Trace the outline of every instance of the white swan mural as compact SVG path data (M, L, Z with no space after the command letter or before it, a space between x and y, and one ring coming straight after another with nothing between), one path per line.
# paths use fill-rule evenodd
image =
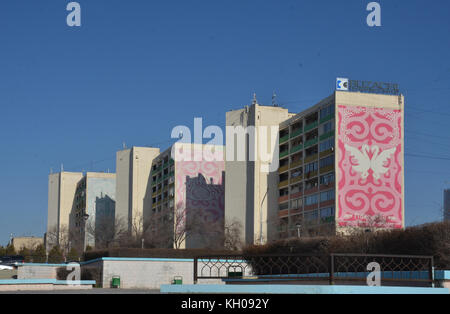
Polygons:
M377 145L369 146L366 144L363 145L360 150L345 143L345 148L348 153L357 161L357 165L352 165L353 170L361 173L361 178L366 179L369 174L368 170L372 169L373 173L373 177L377 180L390 169L384 165L395 152L397 147L390 148L385 150L380 153L380 149ZM372 152L372 158L369 157L368 152Z

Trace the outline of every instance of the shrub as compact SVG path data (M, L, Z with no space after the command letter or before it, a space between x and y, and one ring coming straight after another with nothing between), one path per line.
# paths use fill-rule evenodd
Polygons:
M444 222L442 223L433 223L415 227L411 227L404 230L381 231L372 233L358 233L347 236L319 237L314 238L290 239L282 240L274 242L261 246L249 246L244 249L244 254L254 255L269 254L286 254L293 253L317 255L335 253L357 253L378 254L401 255L425 255L434 257L434 264L437 269L450 269L450 222Z

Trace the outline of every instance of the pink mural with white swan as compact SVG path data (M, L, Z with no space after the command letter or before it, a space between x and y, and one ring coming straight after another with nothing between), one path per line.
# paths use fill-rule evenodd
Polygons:
M338 159L338 200L337 223L339 227L366 227L389 228L403 228L404 224L403 201L403 179L402 114L400 110L370 107L360 107L338 105L338 137L337 141Z

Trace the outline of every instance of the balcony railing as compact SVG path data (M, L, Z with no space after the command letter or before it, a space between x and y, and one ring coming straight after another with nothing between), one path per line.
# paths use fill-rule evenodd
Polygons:
M296 137L302 134L303 132L303 130L302 129L298 129L294 131L293 131L290 136L291 139Z
M309 124L306 125L305 128L304 132L310 131L311 130L317 127L318 127L318 121L314 121L316 122L313 122Z
M284 143L289 140L290 137L288 133L287 135L284 136L279 139L279 143L281 144Z
M322 141L333 136L334 136L335 132L333 129L332 131L325 133L320 136L320 140Z
M289 155L289 150L284 150L286 151L280 152L279 157L281 158L285 157Z
M293 147L292 148L290 152L292 154L302 150L303 148L303 144L298 144L300 145L297 145Z
M333 119L334 118L334 114L332 114L327 116L326 116L320 119L320 122L321 124L328 121Z
M306 147L304 148L307 148L314 145L318 143L318 138L316 138L318 137L314 138L306 142L304 146Z

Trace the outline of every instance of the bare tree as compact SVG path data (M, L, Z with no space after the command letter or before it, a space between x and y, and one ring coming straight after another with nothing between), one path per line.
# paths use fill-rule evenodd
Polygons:
M120 217L113 219L109 217L96 217L96 221L89 220L86 225L86 231L91 238L95 239L95 249L105 249L110 247L115 244L119 243L128 233L127 223L123 217Z
M80 236L78 233L70 231L69 227L66 225L61 225L59 228L55 225L47 231L47 237L48 249L49 249L55 246L59 246L65 256L69 252L72 246L78 241L80 241Z
M160 212L154 212L144 224L145 239L147 244L154 247L171 247L179 249L186 245L187 240L193 242L197 247L214 248L223 248L224 232L224 228L223 219L214 220L207 216L204 211L191 209L187 210L164 210Z
M224 228L224 234L223 232L224 240L224 247L225 249L234 250L241 250L243 245L242 244L242 233L243 227L241 222L236 219L231 220L233 221L225 221Z

